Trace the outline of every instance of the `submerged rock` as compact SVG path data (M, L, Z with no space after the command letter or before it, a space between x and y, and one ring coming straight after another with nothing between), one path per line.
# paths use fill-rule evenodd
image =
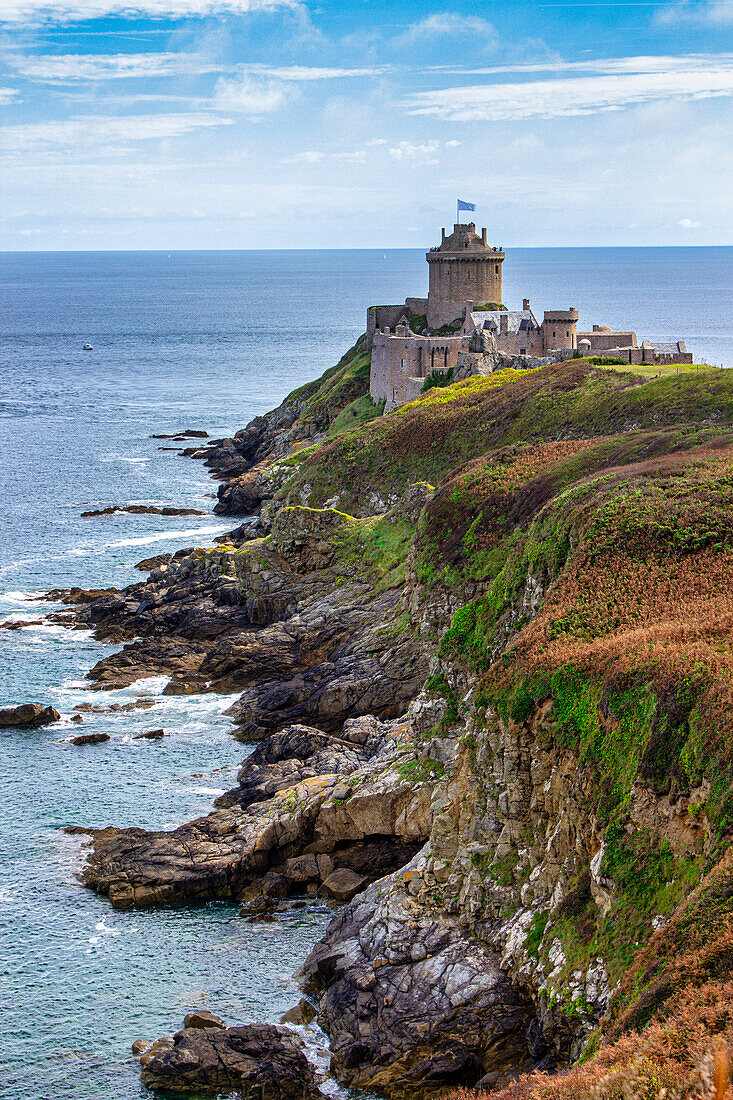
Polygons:
M17 631L34 626L43 625L44 621L43 619L34 619L32 620L6 620L0 623L0 629L5 629L11 631Z
M76 746L82 746L96 744L106 742L111 739L109 734L103 733L102 732L79 735L71 738L71 743Z
M294 1033L281 1026L266 1024L252 1024L239 1027L188 1027L177 1033L172 1039L160 1040L141 1055L141 1083L151 1089L196 1094L235 1091L242 1100L298 1100L320 1100L323 1096L316 1083L315 1071L303 1052L303 1043Z
M145 514L165 516L203 516L209 513L198 509L170 506L127 505L121 504L108 506L101 508L88 510L81 513L82 518L122 514Z
M0 728L33 728L57 722L61 717L60 713L53 707L37 703L30 703L0 710Z

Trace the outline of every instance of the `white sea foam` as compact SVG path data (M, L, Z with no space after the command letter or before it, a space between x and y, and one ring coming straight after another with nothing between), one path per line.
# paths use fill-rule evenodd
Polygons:
M34 607L50 601L43 601L39 599L45 594L43 590L27 592L16 590L12 590L0 594L0 601L18 604L27 604L32 603ZM13 563L14 566L21 563Z
M329 1071L331 1054L327 1036L314 1021L311 1025L290 1025L291 1030L298 1034L304 1043L306 1057L314 1068L318 1079L318 1085L323 1093L340 1100L349 1096L349 1092L344 1088L331 1076Z
M192 787L191 787L181 787L179 789L180 793L188 793L205 795L209 795L213 797L217 797L225 793L225 788Z
M118 936L122 933L117 929L108 927L105 922L104 918L95 924L95 930L104 935L111 936Z
M161 542L188 539L222 533L230 529L230 525L221 525L158 532L148 535L101 544L97 546L80 546L69 549L60 554L39 556L15 561L0 568L0 574L8 573L19 569L24 566L45 562L61 560L70 556L75 557L104 553L108 550L127 547L140 546ZM8 598L13 597L27 600L32 593L5 593ZM37 595L43 595L42 591Z
M139 464L141 465L150 462L150 456L137 456L121 455L117 453L112 453L112 454L99 458L99 462L108 463L123 462L131 464Z

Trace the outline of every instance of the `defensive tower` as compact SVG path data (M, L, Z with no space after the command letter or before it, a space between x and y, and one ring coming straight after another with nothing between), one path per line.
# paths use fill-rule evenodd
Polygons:
M505 258L504 252L487 244L487 232L485 227L479 237L474 223L455 225L449 236L443 228L441 244L426 254L429 267L429 288L427 314L427 324L430 329L437 329L463 316L467 301L477 307L491 303L502 304L502 265Z

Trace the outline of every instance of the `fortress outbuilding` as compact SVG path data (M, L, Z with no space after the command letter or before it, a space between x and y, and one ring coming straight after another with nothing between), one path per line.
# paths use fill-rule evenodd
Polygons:
M488 245L486 228L478 234L474 223L457 224L449 236L443 228L441 243L426 254L429 270L428 298L407 298L402 305L373 306L367 310L367 339L372 352L370 393L374 401L383 402L388 410L417 397L430 374L494 369L491 364L529 367L579 356L604 355L634 363L692 363L683 341L660 344L643 341L639 347L634 331L615 331L597 324L589 331L578 331L579 313L575 308L546 310L540 323L526 298L521 310L508 310L502 302L502 267L506 254L501 248Z

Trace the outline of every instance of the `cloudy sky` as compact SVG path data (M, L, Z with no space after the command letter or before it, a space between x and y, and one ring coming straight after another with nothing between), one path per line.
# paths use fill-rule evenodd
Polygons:
M733 244L733 0L627 0L608 2L493 0L400 0L0 0L0 249L425 247L454 216L456 196L478 203L476 218L501 245Z

